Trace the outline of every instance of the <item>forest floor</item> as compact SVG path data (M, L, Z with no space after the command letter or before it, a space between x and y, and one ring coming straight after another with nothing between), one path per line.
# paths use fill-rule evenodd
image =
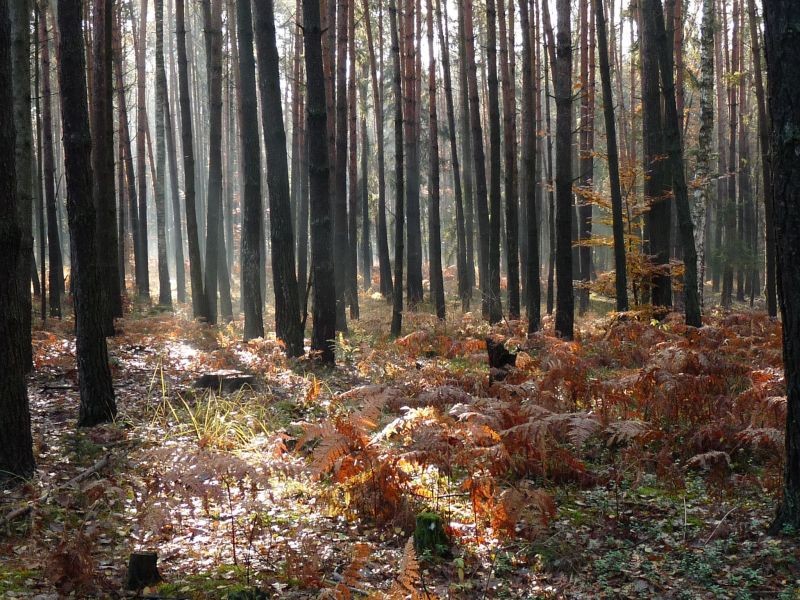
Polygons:
M338 367L330 371L307 359L287 360L274 339L240 342L241 322L212 329L177 315L134 309L109 344L119 412L117 423L86 430L75 429L78 405L71 320L35 326L35 371L29 385L38 473L31 483L0 494L0 598L122 597L129 554L143 550L156 550L163 583L144 590L150 597L189 598L504 598L800 598L800 548L794 531L778 538L765 535L779 495L785 410L779 325L756 313L711 314L701 330L684 327L676 316L657 323L643 313L582 317L573 343L555 338L550 317L541 333L527 339L521 322L505 322L491 330L476 314L454 314L443 324L423 311L406 314L403 339L388 338L389 309L380 298L361 295L362 316L337 343ZM231 368L256 376L252 386L230 393L211 393L192 386L198 375ZM517 354L515 369L490 374L484 338L494 332ZM423 512L429 523L444 522L445 536L425 551L414 552L415 519ZM107 456L109 463L78 484L64 484ZM31 513L5 524L2 517L31 502Z

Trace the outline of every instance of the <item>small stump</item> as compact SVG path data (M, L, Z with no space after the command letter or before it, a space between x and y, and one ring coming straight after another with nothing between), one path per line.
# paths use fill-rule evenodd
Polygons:
M254 380L254 376L235 370L220 370L203 374L195 380L194 387L201 389L209 389L223 393L234 393L247 385L252 387Z
M131 553L129 560L128 571L126 583L126 589L131 590L140 590L146 587L156 584L162 580L157 568L157 554L154 552Z
M495 381L503 381L507 376L509 371L515 366L517 357L516 353L509 352L505 346L502 338L495 336L486 337L486 345L490 370L490 384Z
M428 556L441 557L445 558L451 556L450 546L450 542L444 529L442 520L440 516L431 512L422 512L417 515L416 520L416 525L414 533L414 544L417 555L421 557Z

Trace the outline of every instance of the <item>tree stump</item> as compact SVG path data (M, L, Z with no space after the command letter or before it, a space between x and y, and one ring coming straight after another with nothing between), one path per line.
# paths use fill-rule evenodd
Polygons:
M146 587L156 584L162 580L157 568L157 554L154 552L143 552L130 554L126 584L126 589L131 590L140 590Z
M416 527L414 533L414 546L418 556L448 557L451 555L450 546L450 542L444 529L442 520L440 516L431 512L422 512L417 515L416 520Z
M505 346L502 338L495 336L490 336L485 339L490 370L490 384L495 381L501 381L505 379L510 369L514 367L516 363L516 353L509 352Z
M254 380L254 376L235 370L219 370L206 373L197 378L194 383L194 388L205 389L209 389L223 393L234 393L247 385L252 387Z

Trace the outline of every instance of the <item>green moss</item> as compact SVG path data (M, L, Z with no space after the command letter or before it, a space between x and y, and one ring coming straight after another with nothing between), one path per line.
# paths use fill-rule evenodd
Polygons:
M439 515L431 512L420 512L416 518L416 527L414 533L414 543L417 554L422 557L432 556L435 557L446 557L450 556L450 542L444 530L442 519Z

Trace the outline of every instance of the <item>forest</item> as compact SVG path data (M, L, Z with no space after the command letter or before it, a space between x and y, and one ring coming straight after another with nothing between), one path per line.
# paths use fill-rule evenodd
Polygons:
M294 599L800 598L800 3L796 0L1 0L0 5L0 598Z

